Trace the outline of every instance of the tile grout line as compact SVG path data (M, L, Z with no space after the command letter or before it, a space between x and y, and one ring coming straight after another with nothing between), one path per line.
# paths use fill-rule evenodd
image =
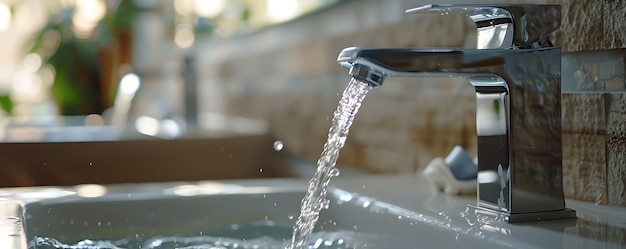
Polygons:
M609 153L610 155L609 148L609 138L608 134L609 128L609 118L610 114L609 110L611 99L610 93L603 93L604 104L605 112L604 116L605 122L605 143L604 147L605 161L605 175L604 184L605 186L603 194L606 196L606 204L610 204L609 188L610 166L609 160L610 160Z

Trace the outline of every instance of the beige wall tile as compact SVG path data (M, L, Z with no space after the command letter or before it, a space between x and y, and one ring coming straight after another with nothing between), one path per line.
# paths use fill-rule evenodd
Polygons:
M603 13L603 24L604 28L603 33L603 38L607 47L604 48L622 48L626 47L626 1L622 0L604 0Z
M562 24L560 29L561 35L561 39L560 44L564 52L571 51L577 51L598 49L602 49L604 41L603 32L603 1L598 1L563 0L561 12L562 18Z
M563 133L563 144L568 144L563 149L563 176L564 192L566 197L605 204L607 203L607 187L605 183L607 178L605 149L606 139L604 135L573 134L569 133Z
M626 93L622 92L623 93L612 93L608 94L608 105L607 109L608 115L607 122L607 136L610 138L626 138Z
M574 94L561 94L561 103L562 125L563 132L587 134L593 134L604 135L606 132L606 127L605 94L601 93L578 93Z
M610 93L608 100L608 120L607 139L608 161L607 165L608 173L608 184L609 204L626 206L626 93Z
M626 138L612 138L607 141L608 158L607 169L608 179L607 180L608 198L608 204L622 206L626 206Z

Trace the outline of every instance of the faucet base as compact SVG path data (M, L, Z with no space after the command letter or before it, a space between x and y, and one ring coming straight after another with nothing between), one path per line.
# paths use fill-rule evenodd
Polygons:
M503 212L481 207L476 206L472 205L468 205L469 209L474 209L474 212L478 215L484 215L491 216L504 221L511 223L513 223L539 221L561 219L577 219L576 211L572 209L566 208L562 210L548 211L541 212L519 213L513 213Z

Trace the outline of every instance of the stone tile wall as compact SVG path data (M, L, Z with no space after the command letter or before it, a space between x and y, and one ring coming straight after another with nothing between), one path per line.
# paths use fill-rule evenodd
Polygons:
M625 189L626 171L626 111L626 83L624 69L624 61L626 61L626 49L610 49L605 50L574 52L563 55L562 64L563 68L562 82L563 86L562 101L564 165L565 189L567 196L574 198L606 204L626 206L626 193Z
M388 1L349 1L331 9L251 34L222 41L213 40L199 47L200 98L201 110L265 119L271 123L272 134L285 143L285 151L315 161L320 154L339 95L349 80L346 69L335 63L336 57L341 49L352 46L381 47L475 47L475 25L462 16L405 15L402 10L441 0L427 1L402 0ZM444 156L457 144L465 147L474 156L476 152L474 89L461 78L391 78L386 80L385 85L368 93L337 163L373 172L411 174L423 167L434 157ZM618 58L594 60L584 52L567 54L573 63L570 72L563 68L564 86L566 74L571 74L570 87L577 78L585 88L589 83L602 86L602 93L567 94L563 97L564 183L567 197L609 204L626 206L624 190L626 156L624 143L625 139L624 93L611 91L620 89L620 74L623 83L623 56L621 67ZM626 0L582 1L575 0L499 1L486 0L482 3L550 3L562 5L562 28L554 37L565 52L626 48Z
M626 155L625 150L626 138L624 134L626 119L624 114L626 91L625 69L626 53L622 48L626 48L626 1L620 0L588 1L576 1L572 0L563 2L563 23L561 35L563 39L572 42L561 42L564 51L578 51L563 55L563 93L562 104L563 108L564 180L567 197L607 204L626 206Z

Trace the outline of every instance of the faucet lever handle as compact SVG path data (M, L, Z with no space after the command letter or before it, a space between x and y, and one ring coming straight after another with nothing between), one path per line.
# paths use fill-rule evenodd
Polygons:
M406 13L434 13L443 15L446 14L464 14L470 18L475 22L478 34L477 49L513 48L526 48L553 47L552 43L548 40L548 35L557 30L560 26L561 18L559 5L534 5L530 4L508 5L501 5L445 4L432 4L406 10Z

